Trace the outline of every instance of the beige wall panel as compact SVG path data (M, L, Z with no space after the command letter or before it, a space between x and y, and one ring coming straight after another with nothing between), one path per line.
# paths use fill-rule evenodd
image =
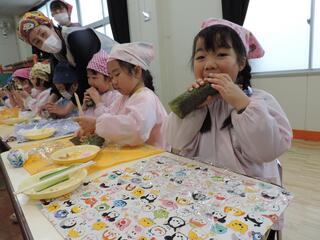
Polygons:
M253 80L254 87L265 90L273 95L278 101L286 113L292 126L294 129L305 130L305 124L307 104L307 78L304 76L292 76L288 77L279 77L257 78Z
M320 76L312 75L314 76L309 76L307 82L307 100L306 119L306 130L319 131L320 131Z

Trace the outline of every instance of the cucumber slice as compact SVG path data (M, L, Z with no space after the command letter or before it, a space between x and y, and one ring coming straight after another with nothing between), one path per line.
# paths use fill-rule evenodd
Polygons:
M66 171L74 167L76 165L73 165L66 167L62 169L60 169L45 175L40 177L39 180L42 181L56 175Z
M40 186L34 188L35 191L38 192L42 191L51 187L58 184L63 182L69 180L69 176L67 175L65 176L64 176L60 178L50 181L47 183Z

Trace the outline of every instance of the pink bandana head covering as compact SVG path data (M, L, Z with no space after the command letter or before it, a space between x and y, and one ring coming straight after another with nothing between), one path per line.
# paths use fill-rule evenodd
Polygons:
M18 69L13 73L12 78L18 77L26 79L29 79L29 76L31 68L20 68L22 69Z
M106 76L109 76L109 74L107 70L107 65L108 55L106 51L102 50L100 50L100 51L95 54L94 54L92 58L88 64L87 69L91 69L100 73Z
M70 17L71 15L73 6L65 1L63 0L54 0L50 3L50 7L52 3L55 2L61 2L66 6L68 14L69 14Z
M202 30L208 27L216 25L223 25L231 28L235 31L237 32L243 43L246 49L248 57L248 59L256 58L260 58L264 56L264 51L260 44L253 34L248 30L241 26L226 20L222 19L221 19L210 18L202 22L201 29Z
M46 17L42 12L38 11L31 11L33 12L28 12L24 14L18 25L17 33L19 38L26 42L30 44L29 40L29 36L31 31L32 30L38 26L43 25L48 26L50 29L52 26L52 24L49 18Z
M141 42L134 42L132 43L120 44L114 45L109 55L109 57L108 62L109 62L116 59L124 61L141 67L142 69L147 70L150 68L151 63L154 58L154 52L153 45L149 43Z

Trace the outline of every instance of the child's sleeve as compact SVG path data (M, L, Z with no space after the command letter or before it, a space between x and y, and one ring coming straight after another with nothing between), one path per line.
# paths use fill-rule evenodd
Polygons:
M93 114L96 117L98 117L104 114L104 113L108 113L108 107L107 107L102 103L98 103L100 104L97 104L95 108L92 109L94 109Z
M39 94L36 98L32 98L30 95L26 100L25 105L26 105L25 107L31 110L32 110L33 113L37 114L41 106L45 104L48 100L49 99L51 90L49 89L47 89L43 91L39 93Z
M97 118L96 125L96 133L100 136L104 138L120 145L126 145L133 146L142 144L149 139L151 131L157 122L156 113L156 102L154 96L147 95L149 96L136 96L128 102L123 110L124 114L112 114L110 111L103 114Z
M84 111L84 115L86 116L95 117L96 116L95 113L95 108L93 107L89 107Z
M27 109L32 110L36 108L37 104L37 100L29 95L26 99L24 103L24 107Z
M266 94L259 97L253 97L250 103L245 110L240 114L234 111L232 113L232 121L237 141L245 158L254 162L267 162L272 161L277 158L287 150L290 149L292 137L292 130L289 122L285 114L279 104L272 95Z
M200 135L200 131L208 110L207 108L202 108L194 111L187 115L185 118L181 119L175 114L172 111L169 115L165 123L164 128L165 138L167 143L170 147L172 152L188 157L193 157L198 146Z
M98 117L103 114L109 112L110 108L116 101L117 100L121 97L121 94L117 91L110 91L110 93L106 99L103 99L103 102L98 103L94 109L94 111L93 115L96 117Z

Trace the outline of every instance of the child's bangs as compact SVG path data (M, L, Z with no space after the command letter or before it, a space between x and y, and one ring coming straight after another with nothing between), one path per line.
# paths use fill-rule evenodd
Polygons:
M215 52L217 49L222 48L232 48L231 44L232 40L231 34L227 27L220 25L222 26L215 26L209 27L205 29L200 33L199 32L199 37L203 38L206 51L211 51Z
M93 69L87 68L87 73L94 75L97 75L99 73L97 71Z

